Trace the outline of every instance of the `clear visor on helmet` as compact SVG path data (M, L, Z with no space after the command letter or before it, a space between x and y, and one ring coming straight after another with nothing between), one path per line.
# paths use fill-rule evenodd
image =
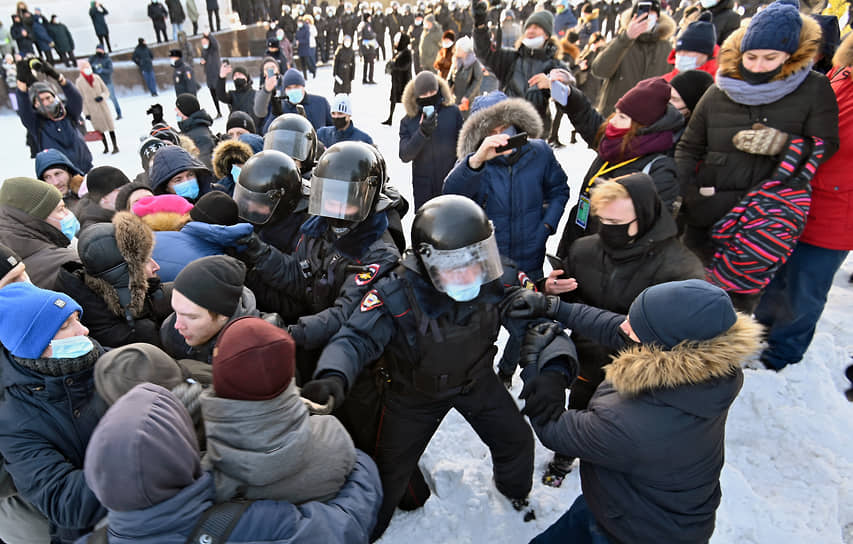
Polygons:
M332 179L313 176L311 180L308 213L313 215L356 222L364 220L369 214L376 186L370 179L358 182Z
M273 214L280 200L280 196L278 191L270 191L263 193L252 191L242 186L238 182L235 186L233 197L238 206L238 214L240 218L253 224L263 224L267 222Z
M286 130L271 130L264 137L264 150L274 149L282 152L296 160L303 161L307 159L311 151L311 141L308 135L301 132Z
M426 268L431 280L436 289L442 292L447 292L447 286L465 286L477 283L482 286L502 276L503 269L496 241L493 234L484 240L465 247L451 250L439 250L426 243L420 244L416 250Z

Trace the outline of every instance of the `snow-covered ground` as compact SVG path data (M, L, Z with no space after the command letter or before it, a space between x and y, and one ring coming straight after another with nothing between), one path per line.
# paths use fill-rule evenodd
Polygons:
M727 439L727 460L722 476L723 500L718 512L713 544L828 543L853 542L853 404L847 402L842 391L849 385L842 374L853 354L853 287L847 281L853 269L853 258L849 258L838 274L814 341L803 362L780 372L746 370L745 384L729 415ZM461 417L452 411L442 424L423 457L422 465L434 481L434 494L423 508L414 512L398 512L381 542L385 544L439 542L443 543L526 542L558 518L581 491L576 469L557 490L540 484L541 473L551 453L537 443L534 484L530 499L538 519L527 523L494 488L488 451ZM388 162L392 182L411 200L410 168L397 158L398 124L404 109L398 105L393 128L379 124L388 114L388 82L379 61L376 68L379 85L361 86L357 77L353 95L355 125L372 135ZM96 165L110 164L121 168L132 179L141 168L137 149L140 136L146 134L151 120L144 112L152 102L160 101L170 122L174 119L174 92L163 92L159 98L151 98L140 89L136 95L119 97L125 118L116 123L121 154L103 156L100 143L90 143ZM3 143L0 147L0 178L34 174L34 164L24 143L24 131L16 116L0 116ZM557 151L557 156L568 175L573 198L594 154L581 143ZM308 81L308 91L331 98L332 78L330 66L321 66L316 79ZM206 89L198 97L208 112L214 111ZM568 143L570 124L564 121L561 140ZM215 121L214 132L224 132L225 118ZM511 392L517 397L521 387L518 378ZM557 240L552 236L548 248L555 252ZM412 214L404 220L410 227Z

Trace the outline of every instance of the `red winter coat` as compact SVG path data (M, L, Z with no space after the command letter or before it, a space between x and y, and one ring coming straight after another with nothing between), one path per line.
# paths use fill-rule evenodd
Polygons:
M836 95L839 109L839 126L840 146L838 152L819 167L812 181L812 202L805 229L801 237L801 241L823 248L837 250L853 250L853 177L849 174L853 163L853 67L853 54L850 61L833 69L829 75L832 87Z
M719 54L720 47L719 45L715 45L712 56L702 65L696 69L708 72L715 80L718 67L716 60ZM680 72L676 69L673 69L672 71L662 76L665 81L669 82ZM673 65L675 64L675 48L670 53L667 62Z

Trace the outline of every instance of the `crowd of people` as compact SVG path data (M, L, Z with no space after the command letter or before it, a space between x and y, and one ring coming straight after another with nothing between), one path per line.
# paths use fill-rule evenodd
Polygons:
M4 65L34 157L35 177L11 176L0 185L0 540L10 543L183 542L205 530L210 541L365 542L380 539L397 510L419 509L433 492L418 462L447 412L458 410L492 454L493 485L526 520L536 517L528 500L535 478L557 488L579 459L582 494L534 542L708 542L715 530L728 411L744 382L743 365L779 372L803 360L835 276L853 246L852 183L846 173L853 151L853 36L841 39L837 18L809 13L794 0L736 7L728 0L665 4L657 0L618 3L440 2L310 6L235 1L241 21L267 20L267 47L259 75L222 59L214 33L202 34L201 64L217 117L203 109L187 52L181 2L152 0L148 10L161 41L167 16L183 42L169 52L173 70L175 123L161 104L151 105L152 125L140 141L138 173L94 164L81 127L87 119L101 135L105 153L118 153L113 114L123 117L113 89L106 7L93 1L90 12L101 43L88 61L60 55L80 69L72 82L51 66L56 40ZM411 177L390 183L383 150L353 120L352 84L362 63L362 85L372 85L380 56L390 83L388 126L398 123L400 160L412 163ZM562 116L595 155L590 165L564 164L556 153ZM133 55L150 95L158 96L150 51L141 37ZM331 95L310 84L320 61L334 64ZM534 475L534 435L555 454L542 475ZM569 168L585 170L579 195L569 194ZM224 135L213 132L222 103L229 108ZM520 377L522 410L507 391ZM211 31L219 16L216 0L207 2ZM197 32L197 6L187 0L188 16ZM557 255L545 255L551 236L559 236ZM510 334L496 363L501 327ZM411 232L402 229L406 214L413 213ZM411 184L412 202L397 187Z

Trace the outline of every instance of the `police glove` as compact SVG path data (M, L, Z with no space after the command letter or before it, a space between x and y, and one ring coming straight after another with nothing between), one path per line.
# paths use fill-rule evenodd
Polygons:
M539 323L529 328L526 333L520 352L519 363L523 369L530 364L536 365L542 350L550 344L554 338L562 333L563 329L561 324L552 321Z
M524 288L519 288L503 302L503 307L505 315L512 318L529 319L545 317L553 320L557 312L560 301L558 297L550 295L546 295Z
M320 405L324 405L329 404L333 408L339 406L343 403L345 396L345 380L341 377L335 374L307 382L301 389L301 396Z
M235 241L236 249L236 257L245 263L250 266L254 266L271 251L269 244L263 242L257 234L253 232L249 235Z
M434 114L428 116L424 115L420 123L420 129L423 135L429 139L437 127L437 113L432 113Z
M555 371L545 371L525 383L519 398L526 401L521 413L528 416L533 421L541 424L558 419L565 410L566 400L566 390L568 386L568 380L563 373Z
M40 60L36 58L34 58L29 61L30 70L39 71L47 76L59 81L61 76L50 64L44 63Z
M474 26L478 27L486 24L487 20L487 2L480 0L474 2L471 7L472 11L472 17L474 22Z

